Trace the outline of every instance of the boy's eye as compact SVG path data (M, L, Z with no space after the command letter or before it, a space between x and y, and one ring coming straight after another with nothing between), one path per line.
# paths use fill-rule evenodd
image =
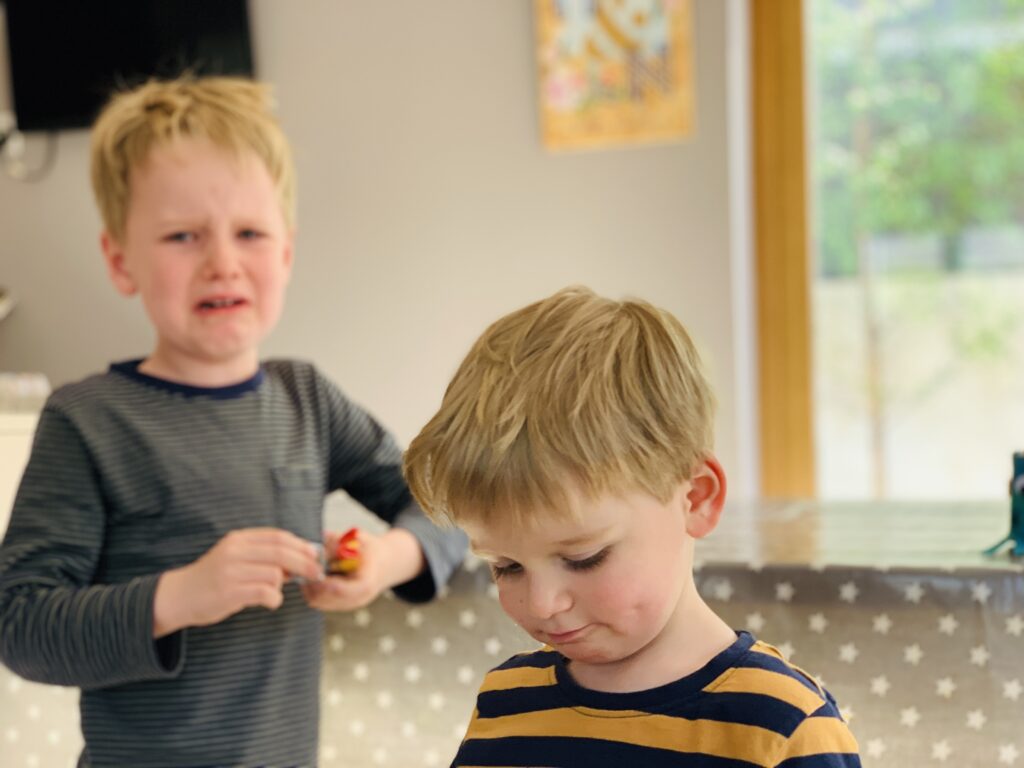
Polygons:
M196 237L194 233L185 231L171 233L165 236L164 240L168 242L172 242L185 243L194 241Z
M239 237L244 240L253 240L261 238L264 234L260 231L255 229L244 229L239 232Z
M595 554L585 558L576 560L572 559L565 559L566 566L571 570L576 571L586 571L598 567L606 558L610 552L610 548L606 547Z
M492 575L495 579L517 575L522 572L522 568L520 564L514 562L510 562L506 564L501 564L491 563L490 567Z

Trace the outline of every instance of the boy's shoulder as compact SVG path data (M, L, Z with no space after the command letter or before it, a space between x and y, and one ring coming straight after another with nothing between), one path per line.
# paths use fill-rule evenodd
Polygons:
M119 377L114 373L113 366L109 370L89 375L81 379L61 385L53 390L47 400L46 406L51 409L66 411L73 411L77 409L94 407L97 403L109 398L116 398L118 394Z
M842 721L841 713L834 698L815 677L792 663L775 646L751 637L749 649L739 656L713 680L705 686L704 692L714 699L729 700L741 695L749 702L756 702L756 707L764 716L777 721L778 731L784 732L794 728L807 718L813 716L833 717Z

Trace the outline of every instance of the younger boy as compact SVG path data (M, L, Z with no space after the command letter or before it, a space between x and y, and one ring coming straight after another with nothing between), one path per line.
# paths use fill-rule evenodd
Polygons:
M401 477L400 453L387 433L309 364L282 360L260 363L257 346L278 320L292 265L294 182L289 146L269 107L268 92L258 84L236 78L185 79L151 83L114 97L97 120L92 135L92 179L103 221L102 248L112 283L125 296L139 295L155 331L156 345L145 359L113 364L109 371L57 390L44 408L0 556L0 659L17 673L32 680L81 688L81 724L86 745L79 766L313 766L316 762L323 609L349 609L368 603L389 586L409 600L429 600L462 558L462 534L440 532L421 514ZM324 496L341 488L393 526L386 534L361 540L361 566L352 577L325 577L317 559Z
M476 342L449 385L440 410L410 445L404 466L413 494L432 517L464 527L477 554L490 563L503 609L544 647L510 659L486 676L467 733L452 766L576 766L850 768L860 765L855 742L830 695L768 645L729 628L701 599L692 576L694 541L715 529L727 491L724 472L712 453L713 400L691 340L675 317L642 301L615 302L576 287L498 319Z

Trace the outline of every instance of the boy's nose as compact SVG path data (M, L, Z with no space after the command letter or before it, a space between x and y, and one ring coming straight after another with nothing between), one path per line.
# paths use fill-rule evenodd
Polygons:
M240 266L237 251L233 242L228 238L211 237L207 242L206 263L206 269L211 278L220 278L233 277L238 273Z
M532 615L539 619L548 619L572 607L572 598L568 591L560 584L554 581L532 578L529 582L527 589L527 606Z

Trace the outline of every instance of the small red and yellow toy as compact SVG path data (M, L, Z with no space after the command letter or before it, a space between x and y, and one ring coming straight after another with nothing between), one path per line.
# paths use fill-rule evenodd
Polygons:
M344 533L340 538L333 552L329 556L326 570L328 574L345 575L352 573L357 570L361 562L360 555L361 545L359 539L359 528L353 527Z

